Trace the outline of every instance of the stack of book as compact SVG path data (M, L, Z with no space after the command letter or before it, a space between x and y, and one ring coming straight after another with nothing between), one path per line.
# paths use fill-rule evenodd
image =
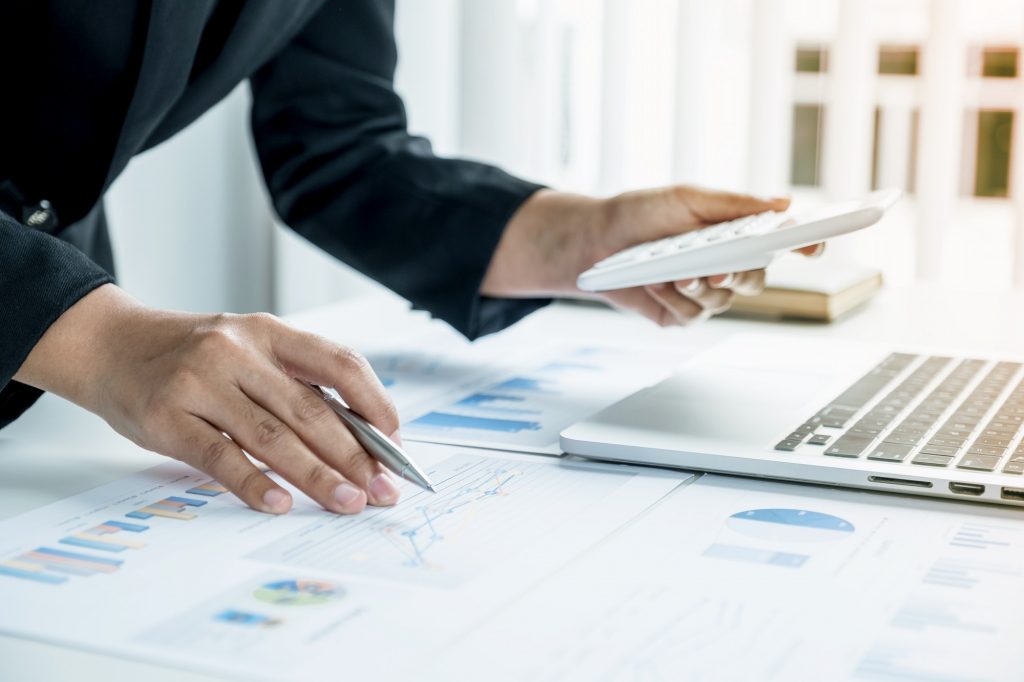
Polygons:
M882 287L883 280L881 271L830 258L814 259L786 255L774 263L767 270L765 291L759 295L749 297L737 296L729 312L732 314L831 321L864 304Z

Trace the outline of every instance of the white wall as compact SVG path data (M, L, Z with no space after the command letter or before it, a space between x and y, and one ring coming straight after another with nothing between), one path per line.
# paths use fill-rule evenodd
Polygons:
M196 311L244 311L267 310L271 305L273 274L270 213L250 148L247 122L248 90L244 85L173 140L134 159L106 198L120 285L149 305Z

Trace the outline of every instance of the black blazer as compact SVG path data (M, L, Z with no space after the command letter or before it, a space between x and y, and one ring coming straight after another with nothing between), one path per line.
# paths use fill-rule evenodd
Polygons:
M478 289L506 222L537 186L476 162L435 158L426 140L408 135L403 104L392 87L397 54L393 33L393 0L53 0L5 0L0 11L0 52L3 56L5 103L0 105L0 344L0 426L12 419L39 394L10 380L41 335L62 312L95 287L112 280L113 265L102 208L103 194L133 156L173 136L248 78L253 96L251 127L266 183L281 219L311 241L472 337L504 327L544 302L483 300Z

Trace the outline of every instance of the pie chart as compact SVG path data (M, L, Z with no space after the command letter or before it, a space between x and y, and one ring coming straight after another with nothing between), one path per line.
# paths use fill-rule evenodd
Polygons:
M267 603L285 606L300 606L324 604L341 598L344 594L344 590L333 583L323 581L295 579L297 580L282 580L265 583L254 592L253 596L257 599Z
M813 511L789 508L764 508L743 511L733 514L726 522L727 527L736 532L743 535L771 541L824 542L841 540L852 536L855 530L854 524L837 516Z

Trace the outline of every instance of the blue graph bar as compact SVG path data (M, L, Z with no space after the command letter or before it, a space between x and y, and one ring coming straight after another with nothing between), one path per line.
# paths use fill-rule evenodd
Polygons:
M512 433L530 430L541 430L541 424L533 421L513 420L481 417L435 412L431 412L411 422L412 424L447 429L465 429Z
M204 489L202 488L193 488L186 491L186 493L191 494L199 495L209 497L214 497L218 496L223 493L221 491Z
M126 550L125 546L102 542L83 539L72 536L60 538L59 543L110 552L120 552Z
M724 544L713 544L704 551L704 556L740 561L751 563L757 563L794 568L801 566L811 557L803 555Z
M118 566L122 565L124 561L119 559L115 559L66 551L40 547L33 550L38 553L64 557L66 558Z
M476 393L459 400L456 404L462 406L485 406L491 403L504 401L511 402L522 402L526 399L522 396L512 396L489 393Z
M89 568L62 563L57 560L50 560L38 558L32 558L31 561L42 565L48 570L82 576L90 576L96 574L97 570Z
M7 566L0 565L0 575L4 575L49 584L61 584L68 580L67 576L56 575L43 572L28 571Z
M600 371L602 367L592 364L558 361L547 364L539 369L540 372L551 373L566 371L582 370L589 371Z
M165 498L166 500L183 504L195 507L199 507L207 504L207 500L199 500L174 496L169 497Z
M531 392L547 392L543 385L541 380L523 377L517 377L506 380L492 387L497 390L511 390Z
M125 514L126 517L143 520L147 519L152 518L153 515L145 512L139 511L133 511Z
M150 527L142 524L134 524L116 521L107 521L100 525L103 525L116 527L122 530L136 533L147 531Z

